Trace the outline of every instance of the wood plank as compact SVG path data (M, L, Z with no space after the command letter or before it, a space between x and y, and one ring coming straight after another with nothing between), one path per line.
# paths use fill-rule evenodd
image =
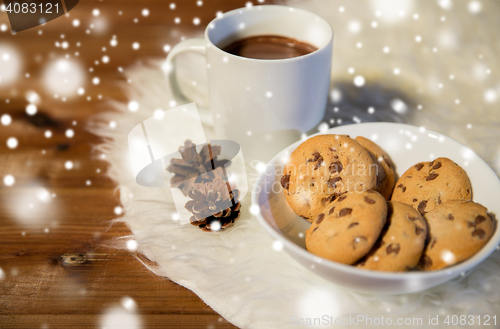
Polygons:
M166 56L163 46L167 44L173 46L183 38L200 35L208 22L215 17L217 11L226 11L245 6L246 0L205 0L200 8L195 1L125 0L86 0L81 2L69 14L39 27L15 34L0 31L0 43L9 42L22 54L24 67L18 81L6 87L0 85L0 115L9 114L13 120L9 126L0 125L0 185L5 175L13 175L16 181L13 187L0 187L0 328L97 328L106 310L119 306L124 297L131 297L137 305L136 312L144 328L235 328L193 293L165 278L155 276L140 263L135 254L123 249L113 248L112 242L131 233L124 224L109 225L115 216L114 208L119 205L119 196L115 190L115 183L105 176L107 163L98 159L91 148L103 140L86 131L86 123L97 113L110 110L107 100L127 101L122 85L126 83L124 74L117 70L151 58L160 59ZM86 77L85 94L63 100L45 87L42 74L48 62L66 55L82 64ZM26 91L34 91L42 98L35 116L26 115ZM43 203L36 197L41 190L56 195L49 203ZM101 33L89 27L101 18L108 27ZM9 149L5 142L10 136L19 140L16 149ZM8 23L6 13L0 13L0 24ZM70 170L64 168L65 161L72 161L75 167ZM68 41L68 48L56 47L56 42ZM66 129L74 130L74 138L65 137ZM114 35L119 42L115 48L109 44ZM99 77L101 81L97 86L90 82L92 77ZM202 23L196 27L191 21L198 16ZM100 61L105 54L111 59L106 65ZM142 17L141 10L149 8L149 17ZM101 10L98 18L91 15L94 8ZM132 42L140 42L139 50L132 50ZM80 19L80 27L72 26L73 19ZM175 11L168 8L171 1L176 3ZM174 24L174 17L181 17L181 24ZM48 129L53 135L49 138L43 136Z
M78 328L96 328L95 318L99 315L85 315L81 314L69 315L57 315L49 316L42 314L34 314L32 315L7 317L0 315L0 323L3 323L3 329L17 328L34 329L46 328L57 329L64 329L77 327ZM187 316L174 314L168 316L168 320L164 320L166 318L163 314L147 315L138 315L144 328L174 328L197 329L201 328L216 329L236 328L217 315L199 315L199 314ZM127 329L125 326L123 329Z

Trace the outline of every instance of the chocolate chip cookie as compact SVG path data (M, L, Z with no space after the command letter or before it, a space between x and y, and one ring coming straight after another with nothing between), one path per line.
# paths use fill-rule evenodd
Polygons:
M431 162L422 162L413 166L406 171L397 182L391 200L398 201L409 204L419 211L422 215L435 208L436 206L449 200L463 199L464 200L472 200L472 187L469 179L465 171L457 164L450 159L441 157Z
M369 139L359 136L354 139L367 150L372 158L373 162L377 165L377 177L376 186L375 190L382 194L386 199L386 200L390 200L395 184L396 174L394 169L395 167L392 161L386 152L378 145Z
M457 200L450 200L439 205L425 215L429 228L429 240L419 264L419 268L428 271L438 270L465 260L477 253L488 241L494 232L496 224L496 219L485 207L477 203L471 201Z
M331 135L318 135L307 140L293 151L288 162L284 168L281 183L288 203L295 213L311 222L320 213L344 191L356 191L360 192L375 188L377 167L374 163L367 150L354 140L345 135Z
M378 240L372 249L357 265L358 268L383 271L402 272L410 270L417 266L424 249L427 233L427 224L423 218L415 209L408 205L397 201L388 201L388 215L386 223Z
M307 250L314 254L327 259L345 264L353 264L368 253L372 248L379 236L385 223L387 215L387 206L386 201L382 195L375 191L371 190L359 193L354 191L350 192L346 192L341 195L316 216L312 224L306 232L306 239L305 239Z

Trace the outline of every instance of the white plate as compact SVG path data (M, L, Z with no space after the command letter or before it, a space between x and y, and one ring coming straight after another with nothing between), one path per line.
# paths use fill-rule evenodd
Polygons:
M490 255L500 243L500 230L496 230L489 242L475 255L469 259L452 267L432 272L415 271L404 273L389 273L363 270L324 259L309 253L305 247L305 232L310 224L295 214L288 205L280 184L282 169L289 156L302 141L300 141L288 147L273 158L268 164L265 171L259 177L252 192L252 204L261 210L257 215L260 222L273 238L283 243L284 250L305 267L332 282L362 292L384 294L399 294L420 291L438 285L458 276L474 267ZM448 157L466 170L472 183L474 201L482 204L495 214L500 215L500 180L493 170L478 156L470 149L450 138L438 133L409 125L390 123L364 123L333 128L327 131L328 134L346 134L352 137L362 136L373 140L389 154L395 164L397 173L400 175L413 165L419 162L432 160L438 157Z

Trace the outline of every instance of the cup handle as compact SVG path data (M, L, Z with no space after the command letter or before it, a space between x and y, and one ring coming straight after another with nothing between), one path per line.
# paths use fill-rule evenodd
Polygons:
M177 82L175 74L175 57L179 54L185 52L194 52L206 56L207 51L205 39L201 38L194 38L186 40L179 43L171 49L166 59L165 66L165 76L167 84L167 91L169 98L174 100L176 104L180 104L185 103L187 99L182 93Z

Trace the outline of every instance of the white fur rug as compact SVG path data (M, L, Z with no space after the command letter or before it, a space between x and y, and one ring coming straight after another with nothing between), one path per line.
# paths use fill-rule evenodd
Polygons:
M101 114L90 126L91 131L106 138L106 142L96 147L110 163L108 175L117 182L125 215L119 219L129 226L138 245L138 252L153 262L143 262L155 274L167 277L193 291L227 320L242 328L293 328L297 319L331 316L335 319L361 315L377 318L391 318L394 324L398 318L423 318L423 325L400 326L411 328L428 327L429 318L439 317L440 325L433 327L454 328L462 327L442 323L447 315L494 315L500 312L500 252L496 252L474 270L462 277L424 292L401 296L370 296L356 293L330 283L308 271L283 252L272 249L272 240L249 212L249 194L243 201L242 213L235 226L223 232L205 233L190 225L180 225L172 217L175 211L168 189L140 187L136 183L129 164L127 136L132 127L153 115L156 108L167 109L170 100L165 98L164 80L159 61L154 60L131 68L126 73L132 83L126 86L130 99L140 103L140 109L132 114L126 104L112 103L117 111ZM500 29L500 6L498 1L413 1L409 0L335 1L289 1L290 5L307 9L328 18L335 30L332 101L324 120L331 126L361 121L391 120L408 122L444 133L472 148L500 173L500 71L498 33ZM180 67L188 60L193 63L187 68L178 72L185 93L195 100L199 106L206 104L204 64L198 56L179 59ZM361 87L354 87L353 82L356 76L362 76L366 83ZM372 328L364 322L357 325L336 325L332 327ZM208 140L214 135L208 124L204 129ZM256 178L255 172L250 172L250 182Z

